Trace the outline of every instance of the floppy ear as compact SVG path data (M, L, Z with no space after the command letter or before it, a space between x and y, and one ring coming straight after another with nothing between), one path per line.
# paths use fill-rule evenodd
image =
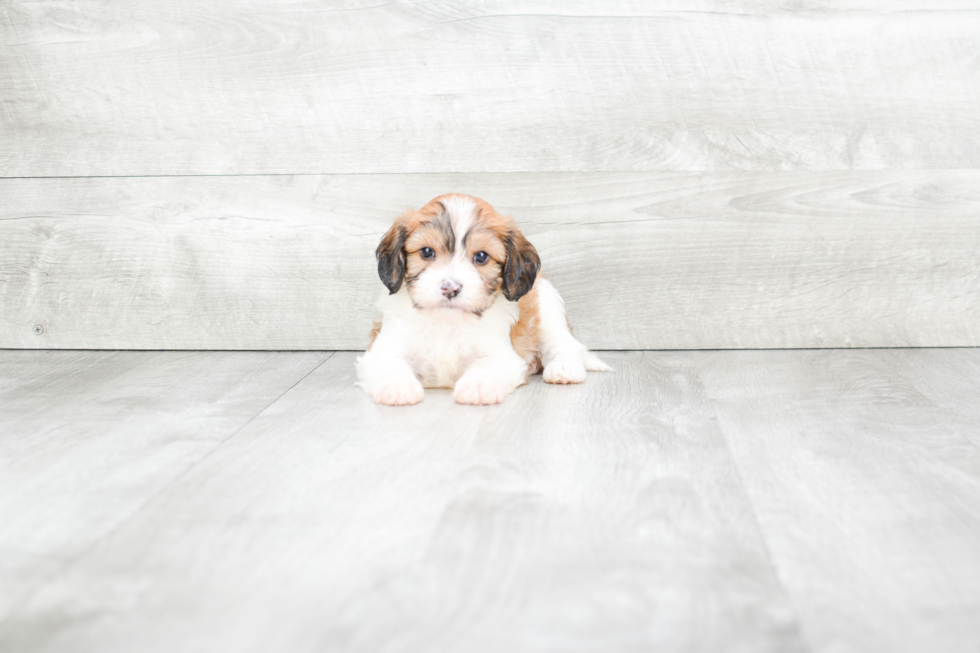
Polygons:
M517 230L511 230L503 240L507 257L503 268L502 283L503 293L508 300L515 301L526 294L532 289L537 273L540 268L540 259L533 245Z
M407 257L404 248L405 241L407 237L407 230L399 218L382 239L376 251L379 277L392 294L396 293L401 286L406 270Z

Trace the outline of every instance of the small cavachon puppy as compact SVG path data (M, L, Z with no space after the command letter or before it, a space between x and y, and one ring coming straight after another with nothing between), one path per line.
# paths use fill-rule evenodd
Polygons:
M408 211L398 217L377 248L378 272L388 290L379 303L384 316L375 323L368 351L357 360L358 384L381 405L409 405L422 401L425 387L453 388L454 401L464 404L496 404L542 369L545 382L563 384L584 382L587 371L611 370L572 336L561 297L552 285L537 274L541 264L536 250L523 236L512 219L498 214L486 201L460 194L438 196L418 211Z

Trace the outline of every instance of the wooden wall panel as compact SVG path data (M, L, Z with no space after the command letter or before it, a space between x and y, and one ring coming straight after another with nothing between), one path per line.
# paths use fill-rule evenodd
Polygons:
M970 2L688 2L521 1L403 3L222 0L45 1L5 0L0 16L0 176L42 176L428 172L907 169L972 168L980 164L980 85L975 67L980 45L980 7Z
M443 191L466 190L516 217L543 257L546 273L565 296L576 333L593 348L627 349L776 347L979 346L980 335L980 171L769 173L731 171L710 173L570 173L28 179L0 179L0 306L0 347L219 349L355 349L364 347L380 286L372 252L394 216L407 205L418 206Z
M745 0L376 2L372 1L138 0L125 3L8 0L0 10L0 347L321 349L363 347L377 289L371 251L395 212L451 189L477 194L516 214L541 252L584 341L601 348L784 347L978 345L978 331L980 122L974 117L980 102L980 6L964 0L826 0L807 3Z

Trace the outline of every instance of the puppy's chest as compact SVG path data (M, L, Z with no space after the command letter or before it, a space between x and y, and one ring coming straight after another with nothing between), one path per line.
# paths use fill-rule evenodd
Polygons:
M411 365L425 387L452 387L458 379L476 359L486 355L503 344L509 344L509 329L504 328L504 333L496 333L501 325L496 329L487 329L490 325L478 324L444 325L424 325L414 333L409 346L408 358Z

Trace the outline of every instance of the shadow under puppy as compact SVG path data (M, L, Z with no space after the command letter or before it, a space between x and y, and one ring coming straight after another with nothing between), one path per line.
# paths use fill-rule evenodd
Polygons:
M358 385L382 405L409 405L422 401L425 387L453 388L454 400L463 404L496 404L542 369L545 382L564 384L584 382L587 371L607 371L611 369L572 336L560 295L550 283L538 274L541 259L511 218L501 215L482 199L453 193L435 198L418 211L408 211L397 218L376 249L379 276L387 288L379 303L383 318L375 323L368 351L357 360Z

